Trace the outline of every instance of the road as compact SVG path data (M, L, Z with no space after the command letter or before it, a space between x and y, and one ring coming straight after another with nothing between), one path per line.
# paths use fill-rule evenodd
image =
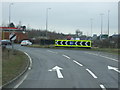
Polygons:
M32 68L26 74L21 81L20 81L13 87L20 88L101 88L102 90L106 90L106 88L118 88L118 73L120 73L118 69L118 59L117 55L108 54L95 51L69 50L54 49L42 48L34 48L26 47L18 45L15 45L15 49L17 49L27 53L31 58L32 60Z

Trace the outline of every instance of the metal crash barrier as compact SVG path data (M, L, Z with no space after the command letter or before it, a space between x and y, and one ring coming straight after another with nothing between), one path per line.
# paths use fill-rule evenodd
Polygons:
M91 48L91 40L55 40L55 46L59 46L68 47L87 47Z

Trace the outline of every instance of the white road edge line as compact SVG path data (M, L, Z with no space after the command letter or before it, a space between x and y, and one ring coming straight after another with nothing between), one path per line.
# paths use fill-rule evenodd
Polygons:
M24 77L14 88L18 88L23 82L27 77L28 76L28 72ZM28 69L30 70L32 67L32 60L30 56L25 52L24 52L28 57L30 61L30 65Z
M93 72L88 69L86 69L94 78L98 78L97 77Z
M101 86L102 90L106 90L107 89L103 86L105 85L100 84L100 88Z
M74 62L80 66L84 66L78 62L74 60L72 61Z
M25 52L24 52L28 57L30 61L30 65L28 69L30 69L28 70L32 69L32 60L30 56Z
M18 88L23 82L27 77L28 75L27 73L24 77L14 88Z
M64 55L61 55L67 58L70 59L70 57L66 55L62 54Z
M57 54L58 53L50 50L46 50L49 52Z
M85 53L98 56L108 59L118 62L118 61L119 60L115 59L105 56L96 54L87 52L85 52Z

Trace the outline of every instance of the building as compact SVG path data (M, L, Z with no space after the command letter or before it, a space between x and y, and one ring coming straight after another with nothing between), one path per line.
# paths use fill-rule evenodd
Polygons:
M15 33L17 37L15 41L16 42L20 42L21 40L28 39L28 32L19 28L11 27L0 27L0 31L2 31L2 39L9 39L9 35L14 32Z

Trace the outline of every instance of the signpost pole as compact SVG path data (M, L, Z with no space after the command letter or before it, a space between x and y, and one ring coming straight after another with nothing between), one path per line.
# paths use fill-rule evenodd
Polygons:
M16 37L15 33L11 33L9 37L10 41L11 39L12 45L12 52L14 55L14 41L16 38Z
M14 55L14 40L12 40L12 52Z

